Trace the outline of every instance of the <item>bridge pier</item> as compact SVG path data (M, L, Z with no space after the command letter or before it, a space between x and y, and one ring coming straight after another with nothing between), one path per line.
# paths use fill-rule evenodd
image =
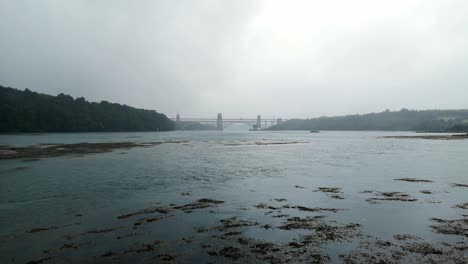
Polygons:
M261 115L257 115L257 125L256 123L257 129L261 129Z
M217 129L218 131L222 131L223 130L223 126L222 113L218 113L217 120Z

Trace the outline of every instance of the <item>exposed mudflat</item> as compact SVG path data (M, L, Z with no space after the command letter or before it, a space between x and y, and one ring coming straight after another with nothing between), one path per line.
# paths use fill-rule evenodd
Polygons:
M252 263L256 262L279 263L329 263L333 258L322 250L328 245L339 243L357 243L357 247L348 253L339 255L333 262L352 263L415 263L439 262L466 263L467 259L465 255L468 245L468 241L464 239L449 243L431 243L418 236L410 234L394 234L391 240L381 240L362 231L364 223L341 223L334 220L330 214L338 214L344 210L339 208L307 207L299 205L288 204L285 198L270 199L275 204L261 203L240 210L265 212L265 216L275 220L234 216L219 219L210 225L203 225L193 229L192 234L179 239L177 245L185 244L198 254L206 254L205 260L227 262ZM141 209L113 217L118 219L117 225L97 228L63 236L60 247L44 249L42 254L35 259L31 259L32 263L54 262L60 260L67 251L87 251L93 248L109 248L86 261L113 262L125 262L137 259L150 259L163 263L187 263L187 252L172 246L173 242L161 239L130 242L144 235L145 225L150 225L154 229L160 224L177 221L191 216L187 213L200 211L200 213L217 215L227 202L210 198L201 198L189 203L178 205L172 204ZM468 237L468 219L448 219L432 218L430 228L436 233L449 236ZM361 191L367 195L372 194L378 196L365 200L372 203L387 201L413 201L410 195L398 192ZM257 232L293 232L290 240L282 241L270 241L246 235L253 230ZM52 232L68 226L52 226L36 227L26 231L30 234ZM113 248L106 244L100 245L99 236L113 236L116 241L129 241ZM340 187L319 187L318 192L343 193ZM4 243L11 243L16 236L6 237ZM455 206L466 210L466 203Z
M185 204L169 204L145 208L115 216L105 216L109 218L118 219L116 223L58 237L58 245L54 248L43 248L42 253L30 259L30 263L52 263L67 259L71 262L94 262L107 263L141 261L154 261L158 263L192 263L191 254L201 255L204 261L210 262L263 263L399 263L467 263L468 233L468 218L450 219L432 218L430 227L434 233L464 238L447 243L433 243L413 234L394 234L391 240L382 240L363 231L364 223L351 222L345 223L335 221L332 216L348 210L343 208L309 207L288 203L288 198L271 198L272 205L266 202L239 209L230 217L224 217L209 224L203 224L193 229L191 234L175 241L146 237L145 232L148 228L157 229L159 224L163 230L166 224L189 221L192 213L211 214L215 217L226 209L222 207L230 202L211 198L201 198ZM365 200L370 203L391 202L412 202L417 200L407 193L398 192L362 191L361 194L375 196ZM336 258L326 252L324 248L339 243L352 243L358 245L354 249ZM290 239L283 241L273 241L248 235L252 232L291 232ZM70 225L58 226L51 225L33 227L25 232L35 236L64 229ZM335 195L344 193L343 189L338 187L320 187L317 191ZM243 211L263 213L263 218L241 217ZM4 236L0 243L12 243L22 235ZM465 203L453 207L467 210ZM190 248L189 252L180 248L184 246ZM67 252L75 252L68 257ZM81 218L81 213L75 216Z
M430 190L420 190L419 192L423 194L431 194L434 193Z
M432 218L431 220L435 223L430 227L432 228L434 232L442 234L457 235L461 235L467 237L468 237L468 219L464 218L465 219L448 219Z
M341 188L335 187L319 187L317 191L318 191L326 193L342 193L341 190Z
M369 192L365 192L367 193L371 193L375 195L375 197L373 197L366 199L366 201L372 204L374 204L386 201L393 201L410 202L414 202L418 200L410 195L405 193L399 192L384 192L373 191Z
M465 184L455 183L451 185L453 186L451 187L464 187L468 188L468 184Z
M65 144L42 144L25 147L16 147L0 146L0 160L5 159L19 159L32 160L40 158L55 157L74 154L78 154L78 155L109 152L118 149L128 149L138 147L151 147L163 144L172 143L184 143L188 141L166 141L162 142L146 142L142 143L134 142L123 142L101 143L87 143Z
M401 178L399 179L394 179L398 181L414 182L425 182L429 183L434 181L422 179L412 178Z
M267 141L264 140L260 141L247 141L232 143L225 143L222 145L227 146L258 146L277 145L284 145L297 144L301 144L310 143L307 141Z

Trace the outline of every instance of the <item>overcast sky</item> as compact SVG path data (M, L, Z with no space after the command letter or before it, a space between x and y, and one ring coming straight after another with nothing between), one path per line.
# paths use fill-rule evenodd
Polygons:
M0 0L0 85L33 90L54 95L64 93L94 101L106 100L159 111L172 117L178 112L184 117L215 117L219 111L226 117L254 118L258 114L267 117L299 118L373 112L379 112L386 109L398 110L404 107L412 109L468 108L468 1L430 0L301 1L247 0L224 1L180 0L155 1L85 0Z

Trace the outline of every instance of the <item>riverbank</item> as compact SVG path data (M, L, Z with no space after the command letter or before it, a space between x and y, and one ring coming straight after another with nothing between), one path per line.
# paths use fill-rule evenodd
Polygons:
M378 138L397 139L421 139L440 140L459 140L468 139L468 134L454 134L450 135L427 135L407 136L384 136Z

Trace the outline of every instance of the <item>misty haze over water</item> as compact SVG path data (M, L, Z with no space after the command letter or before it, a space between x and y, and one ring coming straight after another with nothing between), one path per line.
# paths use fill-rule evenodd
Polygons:
M410 0L384 1L361 0L351 1L215 1L66 1L47 0L43 1L0 1L0 15L5 23L0 23L1 42L0 79L2 85L57 95L63 93L96 101L105 100L158 111L174 118L178 111L184 117L214 117L221 111L225 116L253 118L259 113L265 118L301 118L375 112L391 109L466 109L467 88L468 20L466 13L468 2L459 0L447 1Z

